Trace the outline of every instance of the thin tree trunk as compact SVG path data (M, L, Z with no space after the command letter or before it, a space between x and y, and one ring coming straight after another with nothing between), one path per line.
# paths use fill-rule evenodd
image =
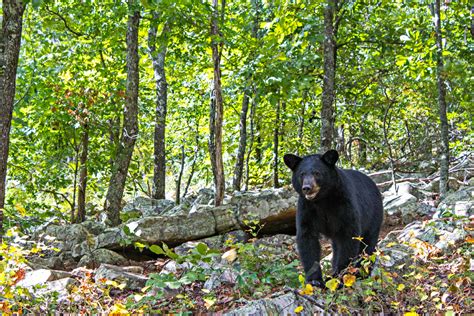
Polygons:
M341 158L346 159L347 157L345 149L345 137L344 133L345 133L344 125L342 123L337 129L336 149L338 151Z
M211 132L211 137L214 136L210 141L209 147L210 150L211 160L214 178L215 192L215 205L217 206L221 205L224 197L225 185L225 181L223 165L222 150L222 136L223 114L224 114L221 81L221 73L220 64L223 45L223 40L219 31L218 20L219 15L218 0L213 0L213 11L211 19L211 34L213 38L211 43L212 51L212 56L214 68L213 93L213 100L211 103L211 116L210 120L211 124L210 128ZM215 113L213 113L212 104L214 104Z
M3 11L2 28L0 34L0 241L3 235L3 211L5 204L6 187L7 163L9 148L9 139L14 103L16 84L16 77L21 40L22 26L22 17L27 3L15 0L3 0L2 7Z
M335 36L334 23L336 12L337 0L327 0L324 10L324 32L325 36L323 45L324 51L324 66L323 89L322 96L321 119L321 129L320 133L321 139L321 152L325 152L333 147L334 137L334 129L335 111L334 107L335 95L336 50L336 40Z
M279 99L276 105L276 117L274 127L273 148L273 183L275 188L276 188L280 187L279 181L278 170L278 164L279 138L279 134L280 134L279 130L281 122L280 121L280 101Z
M301 109L299 121L298 130L298 136L299 142L301 147L299 147L297 153L298 151L299 155L302 148L304 134L305 114L306 105L307 97L307 90L304 90L303 93L301 105Z
M115 226L121 223L120 217L121 203L124 191L127 174L135 143L138 133L138 95L139 77L138 32L140 18L139 11L135 9L129 13L127 32L127 72L126 101L123 114L124 119L120 142L117 150L105 203L106 222L109 225ZM130 10L137 4L134 0L129 0L128 5Z
M180 204L181 190L181 186L182 178L184 171L185 159L185 155L184 144L181 148L181 157L180 170L177 181L176 182L176 199L175 197L176 204Z
M365 141L359 140L358 147L358 162L359 166L365 166L367 162L367 146ZM363 125L364 124L360 124L360 135L361 139L365 139L365 129ZM364 115L363 119L364 121L366 117Z
M436 53L437 65L436 78L437 76L438 99L438 107L440 119L441 140L440 147L440 179L439 186L440 198L442 199L446 196L448 189L449 165L449 134L447 116L446 89L444 74L444 70L442 38L440 6L440 0L435 0L434 17L436 41L437 52Z
M152 61L154 72L156 91L156 112L154 138L154 159L153 198L158 199L165 199L165 193L166 160L165 153L165 132L166 124L167 102L167 85L165 69L165 61L167 50L167 44L169 29L168 23L165 23L162 33L162 41L158 53L156 50L157 26L157 20L159 16L157 12L153 12L153 19L149 31L148 44L150 55Z
M233 189L236 191L240 191L243 172L245 153L247 141L247 116L249 105L249 101L250 97L247 87L244 93L242 104L242 107L240 117L240 134L238 152L235 166L234 170Z
M245 187L245 191L247 191L249 187L250 172L249 163L251 154L253 150L254 140L254 127L255 115L257 103L257 94L255 91L254 96L250 110L250 141L249 148L246 159L246 174Z
M80 223L86 220L86 199L87 177L88 173L87 166L88 155L89 139L89 127L86 122L83 126L83 131L81 143L82 143L82 150L80 158L80 166L79 183L78 194L77 211L77 215L74 222Z
M71 223L74 223L76 219L76 203L77 189L77 185L79 173L80 147L77 143L76 135L74 133L73 144L73 149L75 153L74 162L74 169L73 188L72 205L71 209L70 220Z

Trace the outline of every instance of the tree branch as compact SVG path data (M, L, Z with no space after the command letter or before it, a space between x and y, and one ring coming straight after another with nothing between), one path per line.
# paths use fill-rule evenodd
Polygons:
M46 5L46 10L52 14L56 16L61 20L62 20L66 29L73 34L78 37L86 36L86 34L78 32L72 29L69 25L66 19L59 13L52 10L47 6Z

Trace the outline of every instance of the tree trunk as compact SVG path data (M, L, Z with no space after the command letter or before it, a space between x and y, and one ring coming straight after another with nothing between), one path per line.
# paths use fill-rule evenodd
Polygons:
M78 192L77 211L77 215L74 222L79 223L85 221L86 217L86 197L87 177L88 173L87 166L88 155L89 139L89 127L86 122L83 126L83 131L81 143L82 150L80 158L80 164L79 185Z
M357 151L358 149L358 163L361 167L366 165L367 161L367 146L365 140L366 136L365 135L365 128L363 124L360 124L360 137L361 139L359 141ZM364 115L363 119L365 120L366 116Z
M251 154L253 150L254 140L254 129L255 115L257 103L257 97L258 95L254 88L254 96L250 110L250 141L249 148L246 159L246 174L245 187L245 191L247 191L249 187L250 172L250 168L249 163Z
M300 146L297 151L300 154L303 149L304 128L305 120L305 113L307 98L307 90L304 90L303 93L301 105L300 115L299 119L298 130L298 137L300 145Z
M106 221L108 225L117 226L121 221L119 215L121 208L121 204L129 165L138 133L138 94L139 78L138 31L140 19L139 11L135 9L129 12L127 32L127 72L126 95L126 102L123 114L123 127L120 142L117 149L108 190L106 197L105 205ZM137 3L133 0L128 1L130 11Z
M273 180L274 188L276 188L280 187L279 181L278 170L278 163L279 139L280 117L280 101L279 99L276 105L276 117L274 127L273 149Z
M9 148L9 139L14 102L16 83L16 77L21 40L22 26L22 18L26 5L23 1L13 0L3 0L2 8L3 12L2 28L0 34L0 240L3 235L3 211L5 204L6 187L7 163Z
M436 50L437 68L436 75L437 79L438 97L438 107L440 119L441 140L440 157L440 175L439 190L441 199L445 197L448 190L449 162L449 134L447 116L446 89L444 74L444 65L442 53L443 53L441 24L440 5L440 0L435 0L434 17L436 41L437 52Z
M323 45L324 51L324 65L323 88L322 96L321 119L321 129L320 133L321 139L321 152L325 152L333 147L334 137L334 132L335 108L334 110L335 92L336 53L336 43L334 25L334 20L336 13L337 0L327 0L324 10L324 32L325 36Z
M239 144L236 162L234 171L233 188L236 191L240 191L244 164L244 160L246 147L247 143L247 116L249 105L249 100L250 98L248 89L246 87L244 94L242 103L242 107L240 117L240 133Z
M211 104L210 131L211 138L209 144L215 189L215 205L217 206L221 205L224 197L225 185L222 152L222 138L223 112L223 102L221 82L221 73L220 64L223 45L223 40L219 31L218 22L219 13L218 0L213 0L213 11L211 19L211 32L212 40L211 44L212 50L212 56L214 68L213 93ZM215 111L212 110L213 105Z
M184 172L185 160L185 153L184 144L181 148L181 155L180 166L180 170L176 183L176 196L175 200L176 204L180 204L181 192L181 187L182 177Z
M165 23L162 33L162 41L158 53L156 50L157 26L157 20L159 16L157 12L153 12L153 19L149 31L148 43L149 51L153 66L154 72L156 91L156 112L154 138L154 159L153 198L158 199L165 199L165 193L166 160L165 153L165 134L167 105L167 84L165 70L165 61L167 50L167 44L169 29L168 23Z

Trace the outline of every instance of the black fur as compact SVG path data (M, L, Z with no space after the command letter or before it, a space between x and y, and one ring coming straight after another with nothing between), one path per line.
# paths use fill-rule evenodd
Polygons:
M374 252L383 218L383 208L381 195L375 184L369 177L358 171L340 169L335 166L338 159L338 154L336 150L331 150L322 155L310 155L303 158L289 154L284 157L285 164L293 171L292 183L294 188L300 195L298 205L296 222L297 234L297 246L301 261L306 274L306 280L322 286L323 282L320 264L320 248L319 237L320 233L331 239L333 252L332 267L333 273L336 275L348 266L352 260L359 256L363 252L370 254ZM363 237L362 242L352 237Z

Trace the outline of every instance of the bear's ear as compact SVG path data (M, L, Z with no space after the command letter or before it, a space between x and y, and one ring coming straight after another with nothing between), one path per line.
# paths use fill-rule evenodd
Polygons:
M285 155L284 156L284 161L287 166L293 171L295 170L298 165L302 160L302 158L298 156L291 154L287 154Z
M322 156L322 160L328 165L334 167L339 157L338 152L335 150L329 150Z

